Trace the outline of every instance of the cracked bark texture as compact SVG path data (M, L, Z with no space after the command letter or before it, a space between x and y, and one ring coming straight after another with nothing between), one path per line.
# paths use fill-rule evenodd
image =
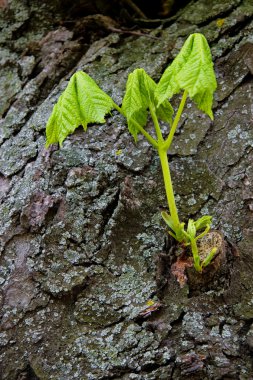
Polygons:
M0 378L4 380L89 380L122 379L126 380L185 379L252 379L253 323L253 214L253 118L252 89L253 59L253 5L251 0L192 1L171 19L163 22L163 27L149 31L153 37L109 33L89 45L76 38L71 27L62 26L63 14L59 1L1 1L1 50L0 111L2 115L0 130L0 274L1 291ZM53 106L73 72L80 69L90 74L117 103L121 102L128 73L141 66L156 80L178 52L187 36L194 32L203 32L211 45L219 87L216 93L213 124L189 101L170 154L171 166L178 207L182 219L207 213L214 216L214 227L221 230L228 240L237 244L240 256L228 252L226 271L205 289L180 288L170 271L170 260L165 243L166 231L160 216L159 206L167 206L159 161L154 151L141 137L135 145L128 133L125 120L114 112L105 125L91 126L86 133L80 130L66 140L62 149L45 150L45 126ZM150 297L163 305L147 318L138 318Z

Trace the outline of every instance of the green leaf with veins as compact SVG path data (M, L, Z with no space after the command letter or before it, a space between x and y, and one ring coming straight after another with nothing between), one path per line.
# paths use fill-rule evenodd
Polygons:
M173 110L167 98L158 105L154 95L157 85L149 75L142 69L135 69L128 77L125 95L123 99L122 106L123 112L127 119L129 131L133 136L136 141L137 139L138 130L135 125L136 122L142 127L146 126L147 123L148 113L147 111L150 106L154 107L158 118L166 122L171 123L172 116L173 114Z
M205 112L213 120L212 104L213 102L213 94L217 86L210 49L206 39L201 33L196 33L189 36L179 53L169 67L166 69L159 82L155 94L159 104L163 103L165 99L170 98L175 94L180 92L182 90L186 90L188 93L190 98L195 102L199 109Z
M76 128L81 125L82 125L85 131L89 123L104 123L105 121L104 117L114 108L114 102L107 94L102 91L91 77L82 71L78 71L72 76L65 91L63 92L53 110L46 127L46 132L47 140L46 144L47 148L50 144L57 143L62 144L65 139L69 134L73 133Z

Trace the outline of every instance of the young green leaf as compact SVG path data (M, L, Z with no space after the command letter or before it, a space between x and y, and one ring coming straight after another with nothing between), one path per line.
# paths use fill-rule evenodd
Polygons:
M166 223L172 231L176 231L176 225L175 225L171 216L172 215L169 215L166 211L162 211L161 214L162 217Z
M196 228L193 220L191 219L189 219L188 222L187 231L188 235L192 238L195 238L196 234Z
M122 108L123 112L127 119L129 131L133 136L136 141L137 139L138 130L135 125L136 122L143 128L147 123L148 112L147 111L151 105L156 108L156 112L158 117L162 120L170 123L172 118L173 110L170 104L167 99L161 102L158 108L156 99L155 101L154 93L157 85L147 73L142 69L136 69L130 74L129 74L126 87L126 92L122 104Z
M174 237L178 242L183 242L181 241L185 240L185 236L186 232L184 230L184 223L181 223L178 225L175 224L172 217L166 211L162 211L161 214L161 215L168 227L174 232L168 231L170 235Z
M46 127L46 132L47 140L46 144L47 148L50 144L57 143L61 145L65 138L75 130L78 126L82 125L85 131L88 123L105 123L104 116L114 108L114 102L107 94L102 91L91 77L82 71L78 71L72 76L65 91L63 92L53 110Z
M209 225L211 225L212 220L212 216L208 216L206 215L204 216L203 216L196 221L195 222L196 231L198 231L200 229L205 228Z
M205 37L201 33L196 33L189 36L179 53L170 66L166 69L159 82L156 91L156 97L159 104L163 103L165 99L170 98L181 90L186 90L188 93L190 98L197 104L198 108L208 114L211 119L213 119L212 107L213 97L213 93L217 86L210 49Z

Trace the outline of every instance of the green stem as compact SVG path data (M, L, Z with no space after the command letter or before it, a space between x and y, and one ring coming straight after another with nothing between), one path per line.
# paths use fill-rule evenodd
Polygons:
M208 233L210 229L210 225L208 224L206 228L201 234L196 237L196 242L199 238L200 239Z
M151 105L149 105L149 109L150 111L151 117L153 121L156 132L158 144L164 142L164 140L162 134L156 114L154 107Z
M189 234L185 231L183 231L183 233L188 241L190 242L192 254L193 256L194 265L195 269L199 272L202 272L202 268L200 262L200 257L198 251L197 242L196 244L196 239Z
M191 243L191 248L193 256L194 264L195 269L199 272L202 272L202 268L200 264L200 257L198 251L196 240L197 239L191 238L190 237Z
M157 136L158 148L157 148L161 163L166 193L170 214L173 223L176 227L179 227L180 223L177 211L174 195L170 172L168 160L167 151L163 147L164 140L162 134L157 117L154 107L151 104L149 107L151 116L153 121Z
M171 217L174 225L179 226L180 224L175 201L173 189L170 172L167 154L166 150L163 148L158 148L158 153L160 158L163 175L166 193L169 208Z
M167 150L169 149L171 144L180 119L181 115L183 111L188 94L189 93L185 90L182 97L177 113L172 124L168 138L165 141L164 146L163 146L165 150Z
M157 141L153 138L152 137L145 129L138 124L135 120L131 119L131 121L138 130L139 132L143 134L150 144L156 149L158 149L158 145ZM124 112L123 112L121 107L119 107L115 102L114 104L114 108L125 117Z

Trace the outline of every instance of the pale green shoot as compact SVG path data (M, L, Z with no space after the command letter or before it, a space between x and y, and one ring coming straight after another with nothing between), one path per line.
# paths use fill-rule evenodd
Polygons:
M175 201L168 159L168 151L170 147L188 97L192 99L199 108L213 119L212 107L213 93L216 88L216 82L210 50L207 41L202 34L197 33L189 36L181 50L170 66L166 69L158 84L142 69L136 69L129 75L121 108L110 97L99 88L92 78L80 71L73 75L66 89L60 97L48 121L46 130L47 138L46 146L55 143L62 145L64 139L80 125L86 130L88 123L104 123L104 117L114 108L126 117L129 131L136 142L140 132L158 153L161 164L169 210L169 214L163 210L162 216L169 228L169 234L186 246L191 247L195 269L199 272L211 262L217 253L215 246L202 262L198 252L197 240L209 232L212 216L204 216L196 221L189 219L186 231L184 222L180 222ZM183 90L183 92L180 105L173 120L173 109L168 99ZM160 119L171 126L167 137L163 136L159 123ZM155 139L146 129L149 113L154 125Z

